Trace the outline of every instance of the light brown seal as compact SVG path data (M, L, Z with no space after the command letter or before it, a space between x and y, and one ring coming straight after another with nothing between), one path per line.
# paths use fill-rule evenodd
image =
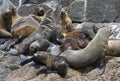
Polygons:
M99 29L96 35L93 39L84 49L75 51L76 50L68 50L62 53L61 54L60 56L64 58L69 65L75 68L78 68L87 66L94 63L100 58L101 58L102 54L105 53L106 49L107 51L108 45L108 41L109 37L113 32L114 28L113 30L112 27L106 27Z

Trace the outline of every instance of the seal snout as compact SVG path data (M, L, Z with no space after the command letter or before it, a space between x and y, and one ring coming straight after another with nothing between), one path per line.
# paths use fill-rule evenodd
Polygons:
M39 48L38 43L34 42L36 43L32 43L30 46L30 50L33 52L37 51L38 46Z
M110 28L111 33L112 33L118 28L117 25L111 25Z

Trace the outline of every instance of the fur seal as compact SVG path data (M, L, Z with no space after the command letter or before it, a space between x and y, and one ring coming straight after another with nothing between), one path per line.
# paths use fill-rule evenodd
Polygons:
M88 44L90 41L91 40L89 34L88 36L87 32L83 31L79 31L74 28L72 24L72 21L69 16L67 12L68 11L66 11L63 9L62 8L60 17L61 21L61 28L60 26L61 30L60 28L62 34L64 35L64 40L62 40L61 49L64 51L68 49L72 49L77 50L83 48L85 48ZM58 40L61 41L61 39Z
M75 30L72 24L72 21L67 12L67 10L66 12L63 8L61 11L60 17L60 21L61 25L60 29L63 34L67 34L65 33L73 31Z
M8 48L20 42L25 38L34 32L39 29L41 20L42 20L42 16L37 16L32 14L28 16L22 17L17 14L15 8L14 7L10 7L9 9L12 13L11 12L12 16L12 20L14 20L14 21L11 27L12 37L13 38L8 40L10 41L6 41L6 42L3 46L3 50L8 50L11 48ZM42 10L40 10L39 13L44 11ZM41 15L43 15L42 13Z
M114 29L112 29L112 27L106 27L99 29L96 35L93 39L84 49L80 50L68 50L60 54L60 57L64 58L68 64L72 67L77 68L84 67L94 63L98 60L107 49L108 47L108 42L109 36L113 33ZM104 72L103 70L101 74ZM102 67L104 67L103 65Z
M67 73L67 68L68 66L66 62L61 58L53 55L47 52L39 51L38 52L34 54L35 55L31 57L33 58L28 59L21 63L21 65L24 65L29 62L33 60L33 61L37 61L42 63L46 65L48 67L54 69L58 71L58 75L59 74L63 77L65 77Z
M3 50L8 50L11 48L8 48L20 42L25 38L34 32L39 29L40 25L34 18L30 16L25 16L27 17L22 17L16 20L11 27L12 39L10 39L7 41L6 42L3 46Z
M49 39L52 31L53 31L55 27L55 24L54 21L55 23L54 19L53 12L54 11L50 10L49 11L44 14L46 15L44 15L39 28L38 30L34 32L22 41L18 46L18 48L17 48L20 53L23 53L25 54L30 51L28 51L29 49L29 47L31 43L41 38Z
M0 37L3 37L1 38L6 37L4 38L8 37L7 38L12 36L12 34L10 32L12 23L11 19L12 21L12 18L11 11L7 9L3 11L0 15Z

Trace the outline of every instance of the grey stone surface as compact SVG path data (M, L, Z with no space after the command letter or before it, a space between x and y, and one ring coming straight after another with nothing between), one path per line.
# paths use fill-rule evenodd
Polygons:
M11 6L15 7L13 3L11 1L7 0L4 0L0 1L0 14L1 12L2 11L10 7Z
M1 58L4 54L6 52L4 52L0 50L0 81L5 81L5 79L9 73L10 73L14 70L19 68L19 63L21 62L19 57L17 56L12 56L14 57L10 56L6 56L2 58Z
M104 22L108 23L109 22L120 22L120 18L119 16L120 10L119 6L120 8L120 0L74 0L76 1L72 2L68 8L69 8L68 10L71 17L73 21L77 22L81 21L96 22L94 23ZM86 20L85 18L86 16Z
M40 4L47 1L48 0L23 0L24 5L25 4L30 4L28 3L35 4Z
M26 4L22 5L18 10L18 12L21 16L25 16L30 14L34 12L32 11L34 11L36 7L43 7L45 11L49 10L50 8L49 7L45 5L41 5L29 4Z
M10 0L17 8L19 4L19 0Z
M116 7L116 1L117 1L117 4L120 4L120 1L117 0L89 0L88 0L87 4L88 2L87 7L87 17L88 21L93 22L114 22L116 17L117 17L119 13L117 12L120 10L118 7L116 10L115 5Z
M70 16L73 22L74 21L75 22L79 22L84 21L85 15L85 1L83 0L76 0L72 2L68 8L68 11Z

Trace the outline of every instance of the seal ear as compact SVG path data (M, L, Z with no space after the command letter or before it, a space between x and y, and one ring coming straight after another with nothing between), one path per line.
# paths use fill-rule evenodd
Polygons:
M96 34L99 28L94 25L93 26L92 28L94 33Z

